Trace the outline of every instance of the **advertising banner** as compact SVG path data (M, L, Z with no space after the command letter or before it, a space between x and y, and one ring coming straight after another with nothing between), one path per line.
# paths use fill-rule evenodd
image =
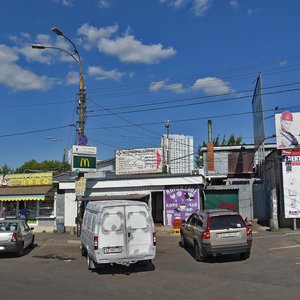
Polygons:
M283 113L275 115L276 137L277 150L278 149L289 149L298 148L300 140L300 113L292 113L288 111L284 111Z
M175 219L185 220L195 211L199 209L199 189L195 186L167 186L165 192L165 225L170 226Z
M139 149L117 150L116 153L116 175L127 174L133 174L156 173L162 173L162 148L143 148Z
M285 151L285 156L283 156L282 162L283 182L284 196L285 218L300 218L300 151Z
M31 186L48 185L52 185L52 181L53 177L52 173L25 173L23 174L6 174L0 175L0 186L9 186L7 187L16 186Z

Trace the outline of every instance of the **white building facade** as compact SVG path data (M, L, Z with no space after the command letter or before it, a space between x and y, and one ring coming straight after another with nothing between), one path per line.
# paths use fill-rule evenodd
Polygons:
M195 163L194 160L194 146L193 137L189 136L174 134L168 136L164 134L161 140L161 145L163 149L164 162L169 168L169 173L174 174L191 173L194 168Z

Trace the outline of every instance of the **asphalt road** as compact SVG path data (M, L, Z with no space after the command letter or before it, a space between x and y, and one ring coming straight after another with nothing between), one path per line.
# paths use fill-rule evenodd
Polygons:
M64 234L36 234L36 246L19 259L8 255L0 254L0 299L104 299L140 299L145 300L174 299L273 299L300 300L300 231L288 231L270 232L261 231L254 233L254 238L251 256L248 260L242 261L236 255L213 258L204 263L199 263L194 260L192 248L185 250L178 245L179 237L167 235L158 237L157 256L150 267L110 267L103 270L94 272L88 271L85 258L80 255L79 242L75 236Z

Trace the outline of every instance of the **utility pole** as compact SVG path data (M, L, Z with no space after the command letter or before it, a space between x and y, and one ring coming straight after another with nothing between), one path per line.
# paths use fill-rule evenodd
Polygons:
M166 149L166 173L169 174L171 173L170 162L170 148L169 137L171 122L170 120L166 120L164 124L166 129L167 142Z

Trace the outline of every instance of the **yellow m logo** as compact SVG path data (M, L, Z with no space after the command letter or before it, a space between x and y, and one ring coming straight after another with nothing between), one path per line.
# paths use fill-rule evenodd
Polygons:
M90 167L90 163L88 158L81 158L80 163L80 167Z

